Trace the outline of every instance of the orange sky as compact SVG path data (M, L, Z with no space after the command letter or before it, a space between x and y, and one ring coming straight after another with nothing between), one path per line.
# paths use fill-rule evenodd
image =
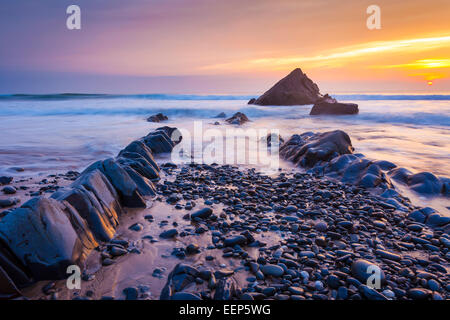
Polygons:
M163 76L257 77L269 84L296 67L302 68L311 78L330 91L402 90L407 91L427 90L450 91L450 0L370 0L339 1L335 0L236 0L218 1L196 0L111 1L103 2L82 0L78 2L82 10L82 31L69 31L65 29L65 3L52 1L45 11L48 17L40 20L36 10L43 9L36 4L21 3L21 13L31 9L30 18L17 25L11 17L16 9L13 4L1 13L2 32L12 46L0 52L0 68L15 68L25 71L68 72L122 76L158 77ZM368 30L366 26L366 7L374 3L381 7L381 30ZM236 91L255 90L252 86L240 88L237 82ZM433 81L432 89L426 84Z

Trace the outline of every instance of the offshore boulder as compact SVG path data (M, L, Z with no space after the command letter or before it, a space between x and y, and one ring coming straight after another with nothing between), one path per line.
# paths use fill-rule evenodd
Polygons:
M345 115L358 114L359 112L358 105L353 103L345 103L333 102L322 101L315 103L310 112L310 115L320 115L324 114L329 115Z

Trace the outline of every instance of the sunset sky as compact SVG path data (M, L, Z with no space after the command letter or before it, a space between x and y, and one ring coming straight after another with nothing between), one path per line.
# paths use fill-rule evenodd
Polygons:
M102 92L107 93L234 93L251 94L263 91L294 68L299 67L319 85L323 92L450 92L450 0L444 0L340 0L141 0L51 0L41 1L15 0L3 2L0 7L0 93ZM82 30L68 30L66 26L66 7L74 3L81 7ZM373 4L381 6L381 30L368 30L366 8Z

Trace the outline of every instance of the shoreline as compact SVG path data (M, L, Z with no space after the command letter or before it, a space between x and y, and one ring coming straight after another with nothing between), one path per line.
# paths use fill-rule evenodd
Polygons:
M263 176L255 170L230 166L214 166L193 164L177 167L157 157L161 179L156 185L156 194L152 206L142 209L125 209L111 242L99 242L100 246L89 252L81 291L65 289L65 280L39 282L24 290L25 296L32 299L92 299L127 298L152 299L167 298L167 291L174 297L194 298L200 292L206 292L206 297L213 298L227 286L229 299L340 299L344 298L361 299L448 298L448 277L450 256L448 252L450 240L447 234L410 219L408 215L419 208L413 207L407 212L398 211L370 191L311 173L283 169L275 176ZM358 263L378 265L386 274L382 291L373 290L363 283L358 272L353 270ZM174 284L172 271L183 273L178 263L187 264L194 268L182 290ZM210 216L192 219L188 215L204 207L213 209ZM79 175L59 176L60 186L67 186ZM398 275L399 270L408 270L410 276ZM169 231L171 236L161 238L161 231ZM42 185L36 180L30 180L36 189ZM437 285L441 289L429 290Z
M206 269L228 281L254 299L262 299L261 293L277 290L264 298L281 299L323 299L344 298L336 292L343 294L344 289L336 290L343 286L349 290L354 299L370 297L376 293L364 287L360 291L356 285L359 281L351 271L352 263L360 259L366 259L381 267L389 281L383 288L400 294L404 287L402 277L398 275L399 267L409 268L418 277L410 279L412 290L416 284L420 290L428 290L428 282L423 289L421 279L436 280L444 288L448 275L442 276L442 271L430 270L425 261L432 259L429 264L438 264L450 272L449 263L432 256L435 250L425 248L422 244L404 240L400 230L417 236L430 231L425 225L419 234L396 225L407 216L378 205L370 193L354 194L351 187L332 182L325 178L315 178L307 174L296 174L281 172L281 177L271 179L263 176L264 183L249 185L257 189L277 185L266 182L275 181L280 188L288 190L295 180L319 185L320 189L306 185L301 187L302 193L308 193L304 202L309 210L296 211L288 206L274 212L262 210L246 209L246 200L240 207L237 198L224 197L219 201L208 202L216 192L200 197L192 210L177 209L176 205L184 206L192 200L181 199L169 205L160 188L154 205L146 209L126 213L117 232L115 239L125 240L139 248L140 253L130 253L117 257L112 265L99 267L99 251L94 251L88 261L87 270L94 271L95 277L83 282L81 291L65 289L65 280L61 280L43 292L42 288L53 282L44 281L25 291L32 299L126 299L128 294L124 293L136 289L138 293L138 299L159 299L171 271L180 263L194 268L200 273ZM350 197L355 196L364 202L364 208L352 208L349 221L348 213L340 213L338 204L326 205L331 203L326 194L341 191L348 195L348 204L353 203ZM202 207L211 207L214 214L232 224L225 230L217 227L216 219L184 220L185 212L193 213ZM258 273L266 265L281 265L286 267L289 275L295 270L308 272L294 281L272 275ZM237 174L239 180L223 182L223 186L227 186L229 182L236 188L247 189L242 184L242 176L248 174L253 177L259 175L251 171L242 175L238 168L217 167L217 172L224 171L232 177ZM211 177L216 176L216 171L200 166L173 169L175 175L187 177L196 172ZM262 241L258 246L246 241L230 247L224 245L226 239L236 238L246 230L250 230L256 241ZM193 278L182 291L196 294L208 289L209 280ZM185 258L179 259L171 252L176 248L184 249L193 244L199 245L200 253L186 254ZM178 229L178 235L172 239L164 239L159 236L162 231ZM134 223L141 223L144 228L140 231L128 230ZM319 212L325 207L339 209L334 214ZM366 240L373 239L374 231L378 242L366 244ZM317 190L322 190L322 199L317 199ZM263 256L265 263L256 268L255 262L262 262ZM217 173L217 178L210 181L218 183L221 175ZM329 270L318 273L323 275L318 277L315 270ZM319 211L309 208L310 203L317 207ZM146 217L151 214L155 220L149 221ZM338 287L334 289L332 281L337 281ZM206 230L201 233L198 229L203 226ZM392 288L397 279L400 285ZM251 223L258 225L249 229ZM384 296L392 294L384 291ZM260 201L256 206L263 206ZM409 222L409 227L416 224ZM371 214L371 208L376 208Z

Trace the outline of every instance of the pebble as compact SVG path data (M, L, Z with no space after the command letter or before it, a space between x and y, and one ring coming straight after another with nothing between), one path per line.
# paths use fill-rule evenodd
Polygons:
M124 249L116 246L113 246L109 251L110 254L114 257L125 255L127 252L128 251Z
M352 264L351 269L352 275L362 283L366 283L368 279L372 274L372 272L367 272L371 269L376 270L380 270L380 281L382 284L385 280L385 275L383 270L377 265L373 263L363 259L356 259Z
M166 231L165 231L160 234L160 237L166 239L172 238L176 236L177 234L178 236L178 232L177 229L171 229Z
M125 299L128 300L137 300L139 295L139 292L137 288L135 287L128 287L124 289L123 292L125 295Z
M409 292L407 293L408 297L409 297L414 300L423 300L427 299L430 295L430 291L426 289L420 288L413 288L407 291Z
M322 282L320 281L315 281L314 286L316 290L321 291L324 289L324 286Z
M2 189L2 190L4 194L8 194L9 195L14 194L18 191L17 190L15 187L11 186L7 186Z
M439 284L436 280L432 279L429 279L427 285L428 283L428 288L433 291L438 291L440 289L440 285Z
M193 221L195 218L206 219L211 216L213 212L211 208L204 208L197 211L190 216Z
M138 232L143 230L143 225L140 223L136 223L132 225L128 228L131 230Z
M236 245L242 245L246 243L247 242L247 238L246 237L242 235L232 237L224 239L224 246L228 247L232 247Z
M281 277L284 273L284 271L282 267L277 265L269 264L262 266L262 273L267 276L277 277Z
M315 224L315 229L320 232L326 232L328 228L327 224L325 222L321 221Z
M11 183L13 181L13 177L7 176L0 176L0 185L5 185Z
M9 198L5 199L0 199L0 208L4 208L12 206L18 203L20 200L16 198Z

